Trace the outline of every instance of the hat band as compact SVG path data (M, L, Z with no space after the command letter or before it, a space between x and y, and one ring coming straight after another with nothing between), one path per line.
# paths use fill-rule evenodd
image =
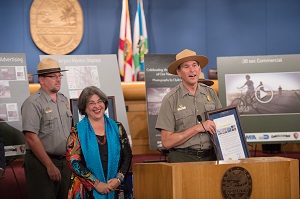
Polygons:
M51 69L38 70L37 72L38 74L43 73L49 73L54 72L61 71L61 68L53 68Z

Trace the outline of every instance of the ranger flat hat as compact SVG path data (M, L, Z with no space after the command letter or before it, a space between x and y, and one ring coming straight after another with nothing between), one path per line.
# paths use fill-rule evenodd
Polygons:
M69 70L61 70L60 66L59 65L58 61L55 60L51 58L46 58L42 60L41 60L39 64L38 63L37 74L33 74L35 75L39 75L52 73L68 71Z
M212 86L214 83L214 81L207 79L205 79L204 74L205 73L201 72L198 80L198 83L202 83L208 86Z
M176 61L172 62L168 67L168 72L172 74L177 75L176 69L184 62L189 61L197 61L200 65L201 68L204 68L208 63L208 59L206 56L200 55L196 55L196 52L193 51L188 49L185 49L176 55Z

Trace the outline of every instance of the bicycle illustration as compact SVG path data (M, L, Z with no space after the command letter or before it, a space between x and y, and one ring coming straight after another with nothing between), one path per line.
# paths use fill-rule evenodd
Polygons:
M250 96L243 94L243 90L246 88L238 88L238 89L240 92L240 96L236 98L232 101L231 106L236 106L238 111L241 113L244 112L249 112L251 106L254 109L258 108L259 102L256 98L255 94L254 93Z

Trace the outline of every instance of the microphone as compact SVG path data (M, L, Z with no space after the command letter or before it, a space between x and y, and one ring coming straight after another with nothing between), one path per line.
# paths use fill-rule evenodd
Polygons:
M217 163L219 163L219 156L216 144L212 138L212 136L205 128L202 121L202 117L199 115L197 115L197 119L201 124L204 130L207 134L208 135L210 140L213 144L214 149L216 157L217 157Z

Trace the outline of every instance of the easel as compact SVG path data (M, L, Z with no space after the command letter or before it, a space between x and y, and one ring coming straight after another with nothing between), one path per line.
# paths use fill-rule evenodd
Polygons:
M14 177L16 181L20 195L21 195L21 199L23 199L23 195L21 189L16 175L14 169L14 168L12 164L14 160L15 162L16 158L10 158L12 159L8 159L6 160L6 164L7 168L9 165L10 167L11 168L14 175Z
M252 151L254 147L254 156L252 157L256 157L257 149L258 144L261 144L259 143L250 143L252 144L248 143L247 145L251 147L252 147ZM288 144L289 143L280 143L280 144L282 151L282 152L280 151L281 154L283 152L284 153L284 157L288 158L287 157L287 156L284 146ZM271 153L266 153L269 154L273 154ZM279 154L277 153L272 153L275 154ZM266 143L261 143L263 144L264 144ZM271 142L270 144L272 144Z

